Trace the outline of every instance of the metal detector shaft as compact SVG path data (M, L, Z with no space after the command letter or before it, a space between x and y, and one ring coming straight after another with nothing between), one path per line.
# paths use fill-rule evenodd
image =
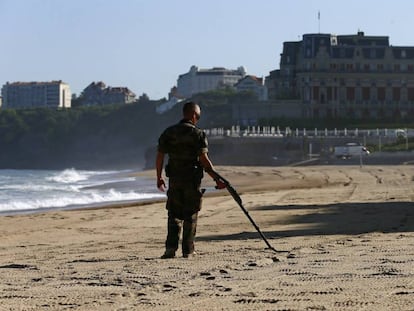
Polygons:
M249 214L245 207L243 206L241 198L237 192L232 186L229 181L228 181L223 177L219 174L213 170L213 174L217 176L226 186L226 188L233 198L238 204L239 206L252 224L268 247L270 249L274 251L275 252L279 252L274 248L272 247L260 229Z

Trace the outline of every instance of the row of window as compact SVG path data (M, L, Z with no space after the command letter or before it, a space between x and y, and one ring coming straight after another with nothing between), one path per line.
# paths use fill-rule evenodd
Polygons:
M354 64L354 63L343 64L331 63L330 68L331 71L338 71L336 70L345 71L355 71L355 70L359 71L363 70L364 71L376 71L380 72L385 71L402 72L406 71L407 72L414 72L414 64L386 64L381 63L375 64L363 64L362 66L358 63ZM313 64L313 69L317 69L317 64Z
M349 63L345 64L343 63L339 64L335 63L331 63L329 66L329 70L332 72L352 72L356 71L361 72L405 72L414 72L414 64L385 64L381 63L375 64L365 64L361 65L360 63ZM312 66L308 63L305 66L305 70L312 70L316 71L320 69L317 63L313 63ZM289 76L290 74L294 74L294 71L289 68L284 68L285 75Z
M414 88L412 87L407 88L395 87L390 88L382 87L373 88L369 87L362 87L358 88L354 87L345 87L346 92L345 96L346 100L353 101L357 98L367 101L373 99L381 101L390 100L396 101L400 101L404 95L405 99L409 101L414 101ZM322 92L319 86L314 86L312 89L312 99L323 102L325 99L329 101L338 99L338 88L334 87L326 87L324 92ZM388 96L386 95L388 90Z
M312 111L312 115L315 117L319 117L323 116L330 117L336 117L340 115L351 117L361 117L368 118L372 117L376 118L381 117L392 117L397 118L401 117L414 116L414 112L412 109L407 111L401 111L397 109L395 110L384 110L380 109L376 110L365 109L355 110L351 108L345 111L338 111L335 109L323 109L314 108Z

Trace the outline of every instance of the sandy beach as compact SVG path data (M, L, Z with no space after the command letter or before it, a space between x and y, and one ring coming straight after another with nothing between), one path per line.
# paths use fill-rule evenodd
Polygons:
M182 259L179 251L177 258L165 260L159 259L164 250L166 230L166 213L163 200L157 202L124 206L120 205L93 209L51 212L0 217L0 310L414 310L414 166L398 166L235 167L231 165L215 168L230 181L241 197L250 214L277 252L267 249L263 240L227 191L207 191L200 214L196 244L197 258ZM204 184L209 190L214 184L206 177ZM154 176L154 171L146 171L139 174Z

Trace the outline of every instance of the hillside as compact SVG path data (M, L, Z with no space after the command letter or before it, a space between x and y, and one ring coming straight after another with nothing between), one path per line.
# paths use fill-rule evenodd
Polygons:
M83 168L107 168L140 167L144 166L144 155L148 147L156 145L159 135L166 126L176 123L181 117L181 106L177 106L165 113L160 115L156 113L156 108L162 101L143 100L132 104L121 106L81 107L64 110L43 109L5 110L0 110L0 168L7 169L36 168L58 169L70 167ZM199 102L203 102L203 118L200 123L200 127L228 126L231 122L231 106L228 95L220 92L213 92L207 96L193 98Z
M0 112L0 168L64 168L68 167L89 168L126 166L130 164L139 165L141 155L145 149L153 141L157 125L153 131L156 116L152 103L130 105L121 107L87 108L54 111L46 109L26 110L5 110Z
M176 106L168 112L160 115L156 113L156 108L162 101L143 100L136 103L122 106L81 107L64 110L41 109L21 110L0 110L0 169L61 169L71 167L83 169L93 169L143 167L145 163L145 153L156 145L158 137L164 128L177 122L181 117L181 105ZM202 106L202 118L199 124L200 128L209 128L220 127L230 128L234 124L232 120L232 107L239 103L255 105L258 103L248 94L236 94L226 91L222 91L198 95L192 98ZM407 127L407 124L387 124L385 120L380 120L376 123L369 121L344 120L290 120L270 117L266 120L260 120L261 126L266 124L304 128L323 127L331 124L347 126L366 127L380 127L390 125L390 127Z

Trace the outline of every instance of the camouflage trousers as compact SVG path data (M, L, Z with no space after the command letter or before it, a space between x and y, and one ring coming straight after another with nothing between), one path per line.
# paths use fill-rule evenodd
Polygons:
M167 202L168 218L168 231L165 245L167 249L176 251L178 249L181 232L182 230L182 254L191 254L194 250L194 243L196 232L198 213L201 208L202 198L202 194L199 187L193 183L175 184L170 183Z

